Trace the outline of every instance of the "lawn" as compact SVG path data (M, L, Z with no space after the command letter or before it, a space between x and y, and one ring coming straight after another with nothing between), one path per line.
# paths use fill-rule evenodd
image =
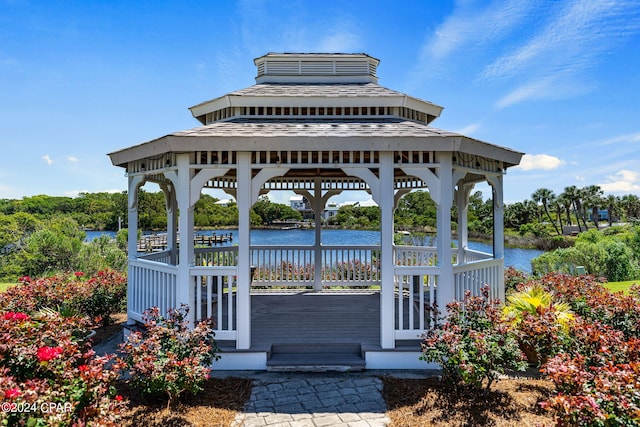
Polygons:
M630 287L634 284L640 284L640 280L631 280L633 281L612 282L604 283L604 287L614 292L618 292L622 291L626 294L630 293L629 292Z
M3 292L10 287L15 285L15 283L6 283L0 282L0 292Z

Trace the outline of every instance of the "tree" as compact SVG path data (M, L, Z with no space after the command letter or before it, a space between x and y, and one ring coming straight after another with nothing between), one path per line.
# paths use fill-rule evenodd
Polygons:
M585 210L589 207L591 207L591 213L592 221L597 229L599 229L599 209L602 203L603 192L600 186L595 185L591 185L582 189L583 194L584 206ZM586 212L584 216L586 217Z
M580 214L582 210L581 201L581 193L579 189L575 186L570 186L565 188L563 193L568 200L570 200L574 207L574 211L576 215L577 224L580 232L583 232L582 227L580 223ZM585 226L586 229L586 223Z
M620 203L620 198L611 194L606 197L607 204L608 218L608 223L610 227L613 225L613 221L614 215L617 215L618 211L618 207Z
M548 205L555 200L555 195L550 189L541 188L532 193L532 198L534 202L542 204L544 211L549 221L553 226L556 232L559 236L561 233L558 228L554 220L552 219L548 209Z

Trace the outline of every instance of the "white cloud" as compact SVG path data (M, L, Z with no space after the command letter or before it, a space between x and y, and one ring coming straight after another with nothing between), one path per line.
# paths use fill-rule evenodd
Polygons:
M320 41L320 43L316 50L320 52L326 52L330 53L337 52L345 52L349 53L356 52L360 45L359 37L355 34L339 27L331 34L330 34Z
M533 6L533 2L526 0L505 2L496 1L493 2L483 9L476 7L474 2L464 1L458 1L452 14L436 29L422 49L425 61L441 60L468 44L472 44L476 47L481 44L506 36L510 30L518 25Z
M614 175L607 177L609 182L598 184L602 189L606 193L640 193L640 173L634 171L622 169Z
M69 156L68 158L67 156L67 161L73 163L77 163L78 161L78 159L77 158L73 156Z
M47 164L50 165L54 162L53 161L47 153L46 155L42 156L42 160L43 158Z
M457 130L454 132L459 133L465 135L470 135L475 133L479 130L481 126L479 122L475 122L477 123L472 123Z
M480 76L484 79L521 79L525 76L528 81L520 84L496 103L500 109L530 99L559 99L572 97L586 93L592 89L592 85L585 83L580 73L596 64L616 45L640 29L637 6L632 2L620 1L580 0L571 0L561 3L554 3L548 7L550 16L546 22L530 22L530 28L541 28L524 43L510 52L499 57L484 69Z
M525 154L522 158L520 164L516 168L526 171L533 170L551 170L556 169L565 164L566 162L554 156L549 155L545 154Z

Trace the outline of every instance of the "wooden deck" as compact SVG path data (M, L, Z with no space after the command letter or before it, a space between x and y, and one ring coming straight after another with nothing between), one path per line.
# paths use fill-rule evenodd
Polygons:
M375 291L355 291L323 292L302 291L297 293L281 294L264 294L258 293L252 295L252 348L263 349L275 343L359 343L365 346L380 346L380 317L379 313L380 295Z

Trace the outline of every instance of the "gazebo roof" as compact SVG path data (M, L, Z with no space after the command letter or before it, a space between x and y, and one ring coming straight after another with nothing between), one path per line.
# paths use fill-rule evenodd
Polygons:
M271 53L255 59L257 70L257 84L199 104L189 109L204 126L172 133L151 141L117 151L109 154L114 165L128 168L128 163L156 158L173 153L227 151L330 151L342 150L414 152L458 152L463 156L478 156L492 163L491 170L504 170L519 163L522 153L455 133L431 127L430 123L440 115L443 107L378 85L376 72L379 60L365 54L330 54ZM474 164L483 159L466 159L464 166Z
M333 120L327 119L254 119L240 118L227 121L215 122L209 125L172 133L152 141L118 151L109 154L114 165L126 167L127 162L172 152L207 151L226 150L230 149L251 151L262 150L365 150L418 150L460 152L478 155L505 163L505 168L518 164L522 153L474 139L463 135L407 120L397 118Z

